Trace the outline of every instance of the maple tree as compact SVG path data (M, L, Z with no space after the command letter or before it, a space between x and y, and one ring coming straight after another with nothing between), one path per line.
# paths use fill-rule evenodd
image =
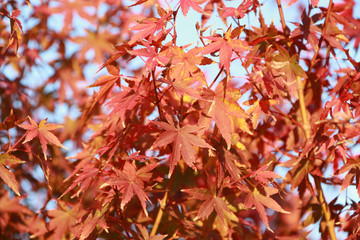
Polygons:
M10 1L2 1L0 12L0 239L7 239L202 239L306 239L312 236L324 239L357 239L360 233L360 182L359 122L360 114L360 64L357 60L360 37L360 21L355 14L356 1L276 0L268 1L276 7L280 21L267 24L267 1L183 0L171 2L164 0L114 1L59 1ZM199 18L191 27L199 35L192 44L179 45L183 33L178 31L180 21L195 12ZM289 21L284 7L295 12L299 17L297 21ZM211 25L215 18L222 24L222 29ZM96 74L95 81L89 72Z

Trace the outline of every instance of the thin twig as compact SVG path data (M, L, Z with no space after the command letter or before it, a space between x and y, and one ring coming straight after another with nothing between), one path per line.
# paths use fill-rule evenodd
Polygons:
M166 205L170 189L171 188L175 178L176 173L173 173L170 178L166 190L165 194L163 198L159 203L159 210L156 217L153 227L151 231L150 236L154 236L156 234L162 218Z
M210 90L211 88L214 84L222 72L224 68L224 65L219 71L217 75L212 82L209 87Z
M277 3L280 16L282 27L284 34L286 30L286 25L284 16L281 4L281 1L279 0L277 0Z
M161 120L164 120L163 113L162 115L162 110L160 106L160 102L158 97L156 84L155 71L152 71L151 75L152 74L154 89L156 101L156 104L159 112L159 116Z

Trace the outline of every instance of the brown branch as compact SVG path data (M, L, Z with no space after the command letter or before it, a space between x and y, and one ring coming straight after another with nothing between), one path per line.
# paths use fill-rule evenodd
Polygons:
M331 214L328 206L325 199L322 188L321 187L321 181L319 177L318 176L314 176L315 183L318 194L318 200L321 205L326 224L330 237L331 240L335 240L337 239L335 233L334 224L334 220L331 219Z
M309 139L310 137L311 131L308 119L307 118L306 107L304 97L303 87L304 87L301 79L298 75L297 77L298 91L299 98L299 102L301 113L302 118L303 122L303 127L305 134L306 139Z
M173 173L170 178L169 181L165 194L163 198L159 203L159 210L156 217L153 227L151 231L150 236L154 236L156 234L162 218L166 205L170 189L171 188L174 181L175 175L175 173Z
M318 194L318 197L317 195L318 200L321 205L322 211L330 237L331 240L336 240L336 238L334 226L334 222L331 218L331 213L326 202L323 191L321 187L321 181L319 177L314 176L315 183ZM298 91L300 108L303 122L303 126L305 133L306 141L310 138L311 131L308 119L307 120L306 107L304 97L303 87L304 87L300 77L298 75L297 77Z
M152 74L154 89L156 100L156 104L159 112L159 116L162 121L164 121L164 119L162 111L160 104L160 102L158 96L156 84L155 71L152 71L151 74Z
M218 73L208 88L211 89L211 88L214 84L222 72L224 68L224 65L219 71Z
M277 0L277 3L280 16L282 27L284 34L286 31L286 25L283 12L281 4L281 1L279 0Z

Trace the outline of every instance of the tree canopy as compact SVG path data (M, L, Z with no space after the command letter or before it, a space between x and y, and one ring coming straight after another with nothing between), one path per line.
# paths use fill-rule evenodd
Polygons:
M170 2L163 0L120 1L112 0L31 0L19 1L7 0L0 7L0 239L137 239L306 239L311 236L324 239L356 239L360 231L360 154L359 147L360 125L360 67L358 50L360 41L360 21L353 10L359 7L357 1L281 0L252 0L237 1L217 0L182 0ZM181 46L179 39L188 33L179 31L182 19L196 12L199 18L184 28L198 33L193 43ZM277 23L266 18L268 12L275 12L280 17ZM290 14L299 15L298 21L287 20Z

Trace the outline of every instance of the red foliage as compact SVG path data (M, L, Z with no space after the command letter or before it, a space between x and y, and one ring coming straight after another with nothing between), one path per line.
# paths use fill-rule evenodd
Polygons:
M180 0L170 4L166 1L140 0L131 5L126 1L26 1L3 1L0 13L0 239L142 239L305 239L309 234L324 239L348 238L356 240L360 232L360 208L355 199L360 195L360 155L358 151L360 135L360 64L353 55L359 45L359 20L354 16L355 0L335 4L330 0L326 8L317 0L287 0L288 7L301 6L290 13L299 15L299 22L289 22L280 0L276 4L281 22L266 24L263 12L276 10L267 8L266 1L252 0L241 1L237 7L232 1L212 0ZM195 43L184 46L178 44L180 37L187 34L178 31L180 14L189 17L190 12L198 14L201 20L188 27L199 32ZM224 28L215 28L211 24L217 18ZM97 80L91 79L91 73L98 74ZM354 195L339 194L352 191Z

